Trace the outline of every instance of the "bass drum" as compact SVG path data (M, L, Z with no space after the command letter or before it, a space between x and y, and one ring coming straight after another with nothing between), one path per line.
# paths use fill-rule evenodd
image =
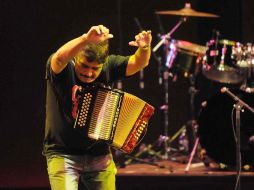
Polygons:
M210 98L203 107L199 115L198 122L199 125L198 130L198 135L200 139L200 143L201 147L205 149L208 156L216 162L218 163L222 163L228 166L234 167L236 164L236 143L234 135L235 127L235 111L233 109L235 102L229 95L225 93L226 94L218 94ZM253 167L254 161L254 114L248 110L244 108L244 112L241 112L240 133L241 142L240 144L241 148L242 164L245 165L252 165ZM252 107L254 107L254 94L249 93L239 90L230 90L237 96Z

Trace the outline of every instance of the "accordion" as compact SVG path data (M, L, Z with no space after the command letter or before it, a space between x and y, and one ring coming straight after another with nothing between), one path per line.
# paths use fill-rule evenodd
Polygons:
M144 136L147 130L148 122L154 112L154 107L137 97L128 93L115 89L111 89L99 86L90 86L82 88L80 86L77 94L75 95L78 96L78 105L76 118L74 127L86 128L88 137L93 140L100 140L104 141L114 148L126 153L131 153Z

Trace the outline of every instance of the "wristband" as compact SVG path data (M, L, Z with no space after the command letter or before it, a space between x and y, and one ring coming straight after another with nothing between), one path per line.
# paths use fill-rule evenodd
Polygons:
M139 47L143 50L148 50L150 47L150 45L146 45L142 47Z

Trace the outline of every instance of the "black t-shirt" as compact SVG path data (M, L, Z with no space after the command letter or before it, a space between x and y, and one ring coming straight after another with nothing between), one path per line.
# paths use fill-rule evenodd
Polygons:
M70 154L81 155L85 154L94 155L101 155L109 153L109 146L103 142L95 142L89 139L88 138L85 129L81 128L74 128L74 124L75 120L72 116L73 103L72 98L72 89L74 85L85 86L76 76L74 69L74 62L72 61L68 64L62 72L58 74L54 74L50 66L51 56L47 62L46 71L47 87L46 110L46 114L45 133L43 155L50 155L55 153ZM126 69L129 58L128 56L110 55L107 60L107 61L103 66L102 71L99 76L93 83L102 83L106 85L112 85L115 81L125 77Z

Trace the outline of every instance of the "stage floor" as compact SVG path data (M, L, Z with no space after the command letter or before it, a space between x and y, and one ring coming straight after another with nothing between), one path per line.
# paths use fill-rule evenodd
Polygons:
M180 190L185 189L192 190L234 190L236 182L237 172L233 170L227 171L220 169L207 167L201 162L194 163L190 165L189 169L186 170L187 164L173 161L161 161L153 163L149 164L143 163L130 164L123 168L118 168L117 181L117 185L118 189L123 190L127 189L132 190L154 190L158 189L167 190ZM254 185L254 172L250 171L242 171L241 174L240 184L241 190L249 190L253 189Z
M159 162L143 163L136 163L130 164L122 168L118 168L118 176L135 175L139 176L140 175L160 176L169 175L180 175L185 176L192 175L196 176L205 175L218 175L216 176L224 175L222 176L229 175L236 175L237 173L236 171L232 170L226 170L214 168L206 167L203 162L192 163L189 168L188 170L187 165L187 163L184 163L172 161L157 161ZM254 176L254 172L250 171L245 171L245 170L241 172L241 175L247 175Z
M205 167L202 162L196 162L191 165L188 172L185 171L187 164L180 162L164 160L164 161L149 163L131 163L122 168L118 168L118 172L116 178L116 182L117 190L234 190L236 182L237 172L232 170L231 171L219 170L213 169L209 167ZM9 190L50 190L47 174L39 169L36 174L30 175L28 171L23 171L23 173L18 172L3 172L7 175L0 175L0 189ZM254 171L241 171L240 189L237 190L252 190L254 186Z

